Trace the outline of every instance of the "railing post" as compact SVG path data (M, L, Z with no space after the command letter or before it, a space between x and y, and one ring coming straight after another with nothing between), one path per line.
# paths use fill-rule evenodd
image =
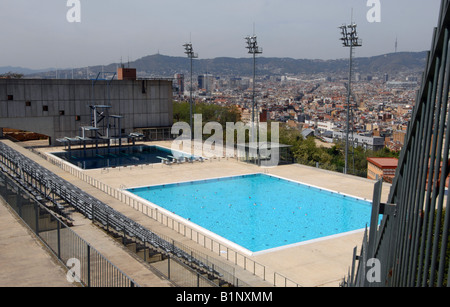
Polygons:
M20 217L23 218L22 213L22 204L24 201L24 199L18 195L17 196L16 201L17 211Z
M57 251L58 259L62 260L61 259L61 236L60 234L61 224L58 218L57 223Z
M373 195L373 200L371 218L369 234L369 241L368 252L370 257L372 257L374 253L377 234L378 225L380 209L381 197L383 180L379 180L375 185Z
M35 206L35 227L36 227L35 231L38 236L39 236L39 206L37 202L36 201L34 202Z
M87 275L87 284L89 288L91 285L91 278L90 274L91 270L90 251L90 246L88 243L87 248L87 270L88 268Z
M169 281L171 277L170 274L170 254L168 257L168 273L167 277L168 275L168 279Z
M143 247L144 253L144 262L147 263L147 258L146 245L146 241L144 238L143 243L144 249Z

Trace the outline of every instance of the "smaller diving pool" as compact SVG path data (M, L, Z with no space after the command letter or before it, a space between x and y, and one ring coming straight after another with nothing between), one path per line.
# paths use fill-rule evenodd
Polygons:
M330 191L324 190L274 176L263 174L248 175L182 183L128 189L127 192L139 197L164 210L208 231L229 243L235 244L249 254L258 253L293 245L302 244L309 241L335 236L363 229L370 223L371 213L371 202Z
M171 160L171 156L175 156L175 153L179 157L193 158L194 157L186 153L174 152L170 149L158 146L138 145L140 146L134 146L112 147L108 148L104 147L96 149L82 149L56 153L52 153L53 155L70 163L82 169L87 170L103 168L138 165L161 163L160 157Z

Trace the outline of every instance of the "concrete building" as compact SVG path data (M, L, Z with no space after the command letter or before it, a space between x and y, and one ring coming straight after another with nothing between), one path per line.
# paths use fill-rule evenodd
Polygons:
M325 122L321 121L319 121L315 124L317 125L317 129L321 131L330 131L336 128L336 127L335 123L329 121Z
M128 78L129 74L124 72L124 80L71 80L29 79L0 79L0 128L10 128L34 132L49 136L51 145L56 145L56 138L75 137L82 135L81 127L93 125L91 107L97 105L109 106L109 114L121 116L120 133L125 135L138 131L142 132L146 128L168 128L173 125L172 86L172 80L139 80Z
M385 139L382 137L370 136L366 136L358 134L356 134L352 135L350 132L349 138L350 146L353 144L355 147L360 146L367 150L371 150L376 151L383 149L385 146ZM342 132L333 131L333 139L336 140L345 140L346 138L346 133Z
M198 86L199 90L203 90L208 94L212 92L214 88L215 84L215 77L210 74L203 74L198 76Z

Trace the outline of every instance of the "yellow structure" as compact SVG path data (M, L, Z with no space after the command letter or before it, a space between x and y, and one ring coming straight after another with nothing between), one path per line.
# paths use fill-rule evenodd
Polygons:
M368 162L368 170L367 175L369 179L377 180L382 178L387 181L390 181L390 179L394 178L398 163L398 159L394 158L367 158Z

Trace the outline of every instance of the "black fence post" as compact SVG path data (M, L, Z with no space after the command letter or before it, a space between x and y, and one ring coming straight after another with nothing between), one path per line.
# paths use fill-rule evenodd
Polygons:
M87 248L87 283L88 287L91 287L91 278L90 274L91 270L90 251L90 246L88 243Z
M35 208L35 229L36 227L35 231L38 236L39 236L39 206L37 202L34 202Z
M170 258L171 258L169 254L168 259L168 278L170 281L171 276L170 278Z
M58 259L62 260L61 259L61 234L60 232L61 228L61 224L58 218L57 223L57 251Z

